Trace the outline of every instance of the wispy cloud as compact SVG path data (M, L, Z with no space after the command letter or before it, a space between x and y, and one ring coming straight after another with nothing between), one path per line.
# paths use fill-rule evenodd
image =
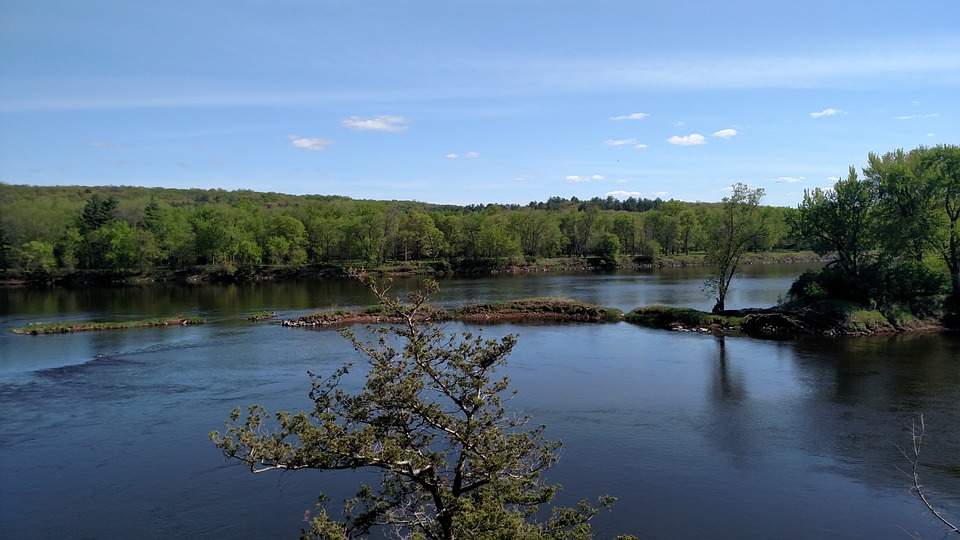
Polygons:
M605 180L605 177L601 175L583 176L575 175L571 175L564 178L567 183L582 183L596 181L600 181Z
M632 197L636 198L640 198L643 196L642 192L634 191L627 191L619 190L605 193L605 197L613 197L616 199L623 200Z
M922 119L935 118L939 117L939 114L933 113L934 114L914 115L905 115L894 117L894 119L899 120L905 120Z
M777 183L781 184L797 183L805 181L805 177L795 177L783 176L778 178Z
M323 151L335 142L329 139L319 138L302 137L295 135L291 135L287 137L291 142L292 147L309 151Z
M738 134L737 130L730 128L717 131L712 134L715 137L724 139L728 139L732 138Z
M808 114L813 118L818 118L832 116L836 116L841 114L845 114L845 111L838 109L832 108L828 108L818 112L812 112Z
M451 159L457 159L463 157L469 159L475 159L480 157L480 152L468 152L464 154L453 153L449 153L444 157Z
M94 141L89 141L89 146L96 148L122 148L122 144L111 143L107 141L99 140Z
M650 114L639 112L635 113L610 117L610 120L618 121L629 120L641 120L647 118Z
M666 140L670 144L681 146L689 146L706 144L706 139L702 134L693 134L682 136L673 136Z
M523 175L520 175L516 177L515 178L516 181L521 182L526 182L534 180L537 176L532 174L527 174Z
M639 149L644 149L648 147L646 144L638 143L636 139L632 138L626 139L609 139L604 141L603 144L616 147L623 146L633 146Z
M356 116L351 117L342 121L343 126L353 130L360 131L397 132L405 131L408 127L410 120L403 117L391 115L382 115L371 118L364 118Z

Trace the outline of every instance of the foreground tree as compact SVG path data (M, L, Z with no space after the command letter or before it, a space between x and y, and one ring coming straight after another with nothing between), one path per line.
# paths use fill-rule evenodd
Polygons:
M766 235L766 216L759 204L765 192L762 188L750 189L745 184L737 183L732 188L732 194L722 199L720 210L709 216L705 236L705 258L712 268L712 273L705 283L706 290L716 295L716 302L713 308L714 314L725 310L725 300L743 257L751 245L756 243Z
M428 320L432 312L426 302L437 289L435 281L409 296L408 304L388 296L388 290L363 277L378 298L385 313L398 321L397 326L375 329L376 341L363 342L347 329L342 332L369 364L364 387L354 395L340 387L340 380L352 366L348 364L326 379L315 376L310 396L315 405L312 412L269 414L259 406L251 406L244 420L240 409L233 410L225 433L211 432L211 439L230 457L246 463L254 473L272 470L321 469L375 469L383 473L381 486L361 486L356 498L345 502L342 521L327 513L325 505L303 533L308 537L345 539L362 536L381 526L398 537L439 539L470 538L590 538L589 518L614 501L609 497L600 498L597 508L583 502L575 509L559 508L545 524L532 521L540 506L551 501L560 487L545 483L540 474L555 463L561 443L544 440L542 427L528 428L530 418L509 413L501 401L509 389L508 378L495 376L517 341L513 334L496 341L469 334L445 334ZM275 432L267 431L275 418Z

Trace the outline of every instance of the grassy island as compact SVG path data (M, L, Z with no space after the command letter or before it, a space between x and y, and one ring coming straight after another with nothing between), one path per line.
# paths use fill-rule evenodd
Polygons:
M621 320L623 315L620 310L591 304L568 298L556 297L522 299L513 301L469 305L458 309L455 313L455 318L472 321L483 320L526 319L524 318L559 320L601 322Z
M531 298L512 301L469 305L450 311L424 307L418 315L421 320L497 321L536 320L601 322L622 320L622 313L616 309L608 308L567 298ZM400 319L384 314L378 305L358 310L336 310L316 313L293 319L281 321L281 326L298 327L313 327L320 326L396 322Z
M176 317L142 319L119 322L104 322L74 321L52 322L33 323L21 328L12 329L13 333L29 335L70 333L71 332L109 330L166 326L198 325L205 323L205 319L198 317Z

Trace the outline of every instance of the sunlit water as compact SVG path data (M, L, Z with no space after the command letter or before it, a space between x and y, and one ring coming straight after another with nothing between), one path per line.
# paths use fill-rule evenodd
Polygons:
M499 324L483 329L489 338L515 332L521 337L506 371L519 394L510 404L549 426L547 436L564 440L563 456L548 478L563 484L562 503L609 494L619 497L613 512L598 516L594 527L602 538L629 531L642 538L878 538L943 538L944 531L909 492L909 479L899 470L910 466L896 448L911 442L904 428L922 413L928 423L921 472L932 499L960 521L960 339L953 335L921 335L780 342L656 331L618 324ZM316 283L189 287L168 285L68 291L0 290L0 327L5 329L45 320L113 319L178 314L206 316L208 325L45 336L0 335L0 538L236 537L241 538L295 537L321 490L340 499L369 474L308 472L254 475L224 459L207 438L236 406L260 403L270 410L308 408L306 370L325 373L357 357L336 331L277 327L272 322L249 323L245 316L264 308L292 317L324 307L370 305L372 296L353 283L334 280ZM707 309L713 304L700 290L703 269L672 269L645 273L501 276L443 280L437 302L445 305L536 296L568 296L626 310L656 302ZM757 267L735 285L728 307L769 306L782 296L802 267ZM417 285L416 279L396 281L397 293ZM450 323L447 330L477 330L476 326Z

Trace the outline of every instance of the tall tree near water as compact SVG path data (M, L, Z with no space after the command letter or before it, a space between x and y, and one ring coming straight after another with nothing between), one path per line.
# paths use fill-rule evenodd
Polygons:
M343 539L367 536L377 528L401 538L443 539L548 538L590 538L589 521L599 510L583 501L577 509L559 508L545 524L532 521L538 508L552 500L560 486L545 483L541 473L557 461L560 443L544 439L544 427L529 428L529 418L510 413L502 402L510 394L508 378L497 375L517 341L512 334L495 341L468 334L445 334L429 320L428 298L437 290L437 282L429 282L423 290L409 294L409 304L388 296L388 290L366 280L396 327L379 327L371 341L363 341L347 330L342 332L367 363L365 385L354 395L341 387L341 379L352 368L349 363L325 379L314 375L310 397L315 404L312 412L268 414L261 406L250 406L245 419L241 408L233 411L224 433L213 432L210 437L228 458L238 459L255 471L312 469L325 471L367 469L378 472L379 486L361 485L356 498L345 502L342 522L327 513L325 504L304 530L304 537ZM598 507L608 506L614 499L603 496Z
M876 185L886 227L884 236L887 249L911 248L909 254L919 261L928 251L937 255L945 264L950 273L953 296L960 296L960 209L960 146L941 145L933 148L919 147L906 154L900 150L880 156L871 153L868 158L870 164L864 171L865 176Z
M766 233L766 214L759 205L765 191L761 188L751 189L745 184L737 183L732 188L732 194L728 197L723 198L719 209L709 216L709 221L706 227L705 250L706 261L713 267L711 275L706 282L706 289L717 297L712 312L717 313L725 310L725 300L743 257L751 245Z
M859 179L855 168L851 166L847 178L837 181L831 190L814 189L804 191L804 198L793 218L793 226L797 234L811 243L812 249L820 256L835 252L844 273L850 276L857 276L864 257L877 246L874 222L876 203L875 191L869 183Z

